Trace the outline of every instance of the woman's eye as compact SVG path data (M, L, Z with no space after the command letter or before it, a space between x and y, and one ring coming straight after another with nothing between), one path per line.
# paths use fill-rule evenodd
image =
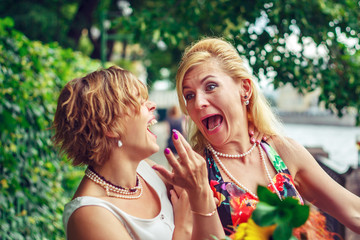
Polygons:
M186 100L187 101L191 100L194 96L194 94L192 93L187 93L189 94L185 94L184 96Z
M206 89L207 91L211 91L215 89L217 86L217 84L213 83L209 83L211 84L206 85Z

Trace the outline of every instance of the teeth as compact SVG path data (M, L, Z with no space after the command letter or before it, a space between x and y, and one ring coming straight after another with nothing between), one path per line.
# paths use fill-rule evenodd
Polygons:
M154 119L152 120L148 123L148 127L150 127L157 123L157 121L158 120Z
M213 129L208 129L209 131L213 131L215 129L219 126L220 126L221 123L219 123L219 124L212 128Z

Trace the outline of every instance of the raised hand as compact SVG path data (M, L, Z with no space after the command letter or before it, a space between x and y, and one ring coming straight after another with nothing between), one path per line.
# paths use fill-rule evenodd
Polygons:
M218 214L213 194L208 181L206 162L204 158L194 151L182 135L178 131L173 131L173 142L179 156L177 160L169 148L165 149L165 156L173 169L172 173L160 165L154 165L153 168L159 172L163 177L169 183L184 189L188 195L193 218L193 230L191 239L209 239L211 235L221 239L225 236Z
M173 170L172 172L159 165L154 165L153 168L159 172L170 184L178 186L185 189L190 196L196 192L209 188L207 173L206 163L204 158L193 150L189 144L181 134L177 131L173 129L173 141L178 154L178 160L168 147L164 152L167 159Z

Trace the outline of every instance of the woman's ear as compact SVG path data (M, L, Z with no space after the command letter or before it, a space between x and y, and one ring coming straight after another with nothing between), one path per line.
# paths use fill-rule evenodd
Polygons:
M243 100L249 100L251 98L252 92L252 83L250 79L243 79L242 82L242 92L241 96Z
M106 137L110 138L110 141L116 142L118 147L120 147L118 148L122 147L123 143L120 139L119 135L115 133L111 132L107 132L105 133Z
M118 134L111 132L106 132L105 135L110 138L118 138L119 137Z

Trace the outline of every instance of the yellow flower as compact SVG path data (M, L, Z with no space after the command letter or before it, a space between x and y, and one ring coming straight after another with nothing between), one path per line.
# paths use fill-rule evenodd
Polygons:
M249 222L242 223L237 227L235 233L234 233L229 237L233 240L269 240L273 233L277 225L273 225L268 227L262 227L258 226L251 218L247 221Z

